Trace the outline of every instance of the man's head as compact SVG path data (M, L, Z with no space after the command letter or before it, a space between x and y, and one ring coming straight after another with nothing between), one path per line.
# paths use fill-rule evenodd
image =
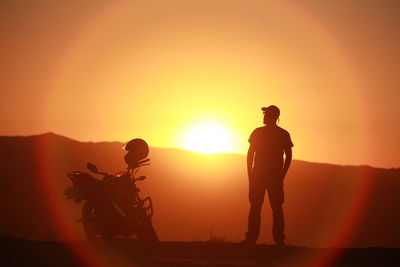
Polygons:
M271 105L267 107L263 107L262 110L264 114L264 121L263 119L264 124L276 124L276 122L280 115L280 111L278 107L274 105Z

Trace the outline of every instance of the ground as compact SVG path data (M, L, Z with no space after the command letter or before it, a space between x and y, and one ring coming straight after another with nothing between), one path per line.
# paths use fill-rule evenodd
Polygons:
M144 249L134 240L119 240L110 245L98 244L91 247L83 243L42 242L7 238L0 238L1 266L172 266L176 267L211 266L400 266L400 248L360 248L334 249L297 247L293 246L279 247L271 245L260 245L249 247L234 243L218 242L162 242L157 249Z

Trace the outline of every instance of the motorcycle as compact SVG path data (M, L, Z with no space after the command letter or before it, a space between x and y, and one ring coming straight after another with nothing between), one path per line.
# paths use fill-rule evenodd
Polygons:
M135 178L135 174L141 166L149 165L149 159L141 159L128 153L125 157L125 161L129 164L127 170L119 172L113 175L98 171L97 166L91 163L87 163L87 168L92 172L102 176L101 181L84 172L76 171L66 174L71 179L73 186L67 189L65 193L68 199L74 199L76 203L85 202L82 208L82 222L85 235L89 241L100 241L105 242L110 241L117 236L123 236L127 237L135 234L141 243L148 247L154 247L160 242L152 224L153 206L151 197L141 198L139 194L140 191L135 182L142 181L147 178L143 176Z

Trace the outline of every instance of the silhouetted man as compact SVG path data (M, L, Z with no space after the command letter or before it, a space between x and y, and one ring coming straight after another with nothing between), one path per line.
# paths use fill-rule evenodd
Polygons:
M283 182L290 165L292 157L292 149L293 144L287 131L276 125L278 119L280 114L278 107L271 105L272 106L262 108L264 115L264 122L265 126L257 128L253 131L249 139L250 145L247 156L247 166L249 181L249 192L250 208L248 220L248 229L245 240L242 243L249 244L255 244L259 236L261 219L261 211L266 190L268 193L269 200L273 215L273 238L277 245L285 245L284 222L283 210L282 205L284 201Z

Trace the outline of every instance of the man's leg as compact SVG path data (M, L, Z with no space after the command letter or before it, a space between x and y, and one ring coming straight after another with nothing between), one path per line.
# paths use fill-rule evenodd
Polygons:
M284 218L283 209L282 204L283 206L284 200L283 181L279 180L269 182L267 187L268 195L273 215L273 225L272 229L273 237L274 241L279 245L284 244L285 237L284 232Z
M246 234L246 241L250 243L256 243L260 232L261 216L261 212L265 194L266 184L261 182L260 179L253 179L249 185L249 191L250 209L248 217L248 230Z
M246 234L246 240L250 242L255 243L258 238L260 232L261 216L262 202L260 203L251 203L251 205L248 218L248 230Z

